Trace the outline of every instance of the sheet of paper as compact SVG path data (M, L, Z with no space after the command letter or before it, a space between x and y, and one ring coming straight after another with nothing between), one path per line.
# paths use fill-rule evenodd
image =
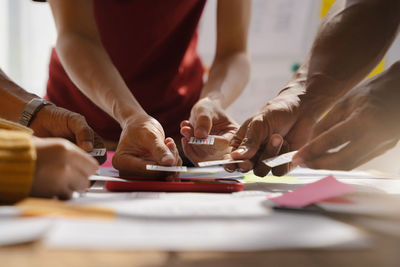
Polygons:
M89 155L94 156L104 156L106 153L106 149L104 148L100 148L102 149L93 149L90 153L89 151Z
M213 145L215 140L214 136L210 135L207 138L203 139L196 138L194 137L190 137L188 144L199 145Z
M115 177L107 176L95 175L93 175L89 177L89 181L120 181L125 182L130 180L128 180Z
M270 198L273 202L280 206L285 207L304 207L322 200L348 193L356 191L356 187L337 181L333 176L329 176L325 178L318 181L301 187L291 192L282 195L282 196Z
M297 152L298 151L294 151L283 154L264 160L263 159L263 163L272 168L285 164L290 163L293 157Z
M146 165L146 170L157 171L175 172L187 172L187 167L185 166L169 166L151 165Z
M0 218L0 246L5 245L13 245L22 243L31 242L42 238L51 225L52 220L47 218L27 218L16 217L12 218Z
M198 162L198 164L201 168L202 167L214 166L227 164L240 163L245 162L242 160L213 160L215 161L210 161Z
M51 232L46 236L45 245L50 248L59 249L104 250L156 250L179 251L246 251L291 248L356 248L368 246L367 238L362 232L351 226L320 215L309 214L305 215L279 212L275 212L266 218L196 220L188 219L164 219L126 220L108 221L86 220L61 220L54 225Z

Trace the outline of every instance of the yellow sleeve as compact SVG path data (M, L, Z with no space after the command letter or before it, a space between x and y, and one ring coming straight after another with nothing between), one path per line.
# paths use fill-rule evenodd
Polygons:
M14 203L28 196L30 192L33 180L35 170L36 152L33 145L32 138L32 132L29 128L7 121L0 119L0 203Z

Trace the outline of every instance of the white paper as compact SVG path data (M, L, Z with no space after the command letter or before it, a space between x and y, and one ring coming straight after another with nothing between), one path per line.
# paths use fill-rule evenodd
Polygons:
M175 172L187 172L187 167L185 166L168 166L152 165L148 165L150 164L146 165L146 170L158 171Z
M50 228L52 220L51 219L37 218L27 218L13 217L15 218L0 219L0 245L11 245L23 243L30 242L37 240L43 237L47 230Z
M188 144L189 142L189 144L198 145L213 145L214 143L214 138L215 140L214 136L208 136L207 138L203 139L196 138L194 137L190 137Z
M297 152L298 151L294 151L283 154L264 160L263 159L263 163L272 168L285 164L290 163L293 157Z
M215 161L210 161L198 162L198 165L201 167L205 167L221 165L227 164L240 163L244 162L244 160L213 160Z
M104 148L100 148L102 149L93 149L90 153L89 151L89 155L97 157L95 156L104 156L106 153L106 149Z
M354 227L319 215L307 215L277 212L266 218L223 220L140 220L97 221L93 220L63 220L56 223L46 238L45 243L48 247L58 249L107 250L156 250L179 251L246 251L289 248L325 248L329 247L350 248L365 247L368 243L365 235Z

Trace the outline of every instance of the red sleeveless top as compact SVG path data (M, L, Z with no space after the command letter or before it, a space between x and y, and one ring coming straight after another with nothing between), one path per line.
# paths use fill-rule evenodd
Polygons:
M205 4L205 0L154 0L150 1L132 0L94 0L94 7L95 18L102 42L112 61L120 73L132 93L148 114L158 120L163 126L167 136L179 138L179 125L181 121L189 117L191 108L198 99L203 83L203 68L199 57L196 51L197 39L197 26ZM55 104L85 116L90 126L105 139L118 142L121 131L118 123L85 97L67 76L54 49L53 49L50 62L46 97Z

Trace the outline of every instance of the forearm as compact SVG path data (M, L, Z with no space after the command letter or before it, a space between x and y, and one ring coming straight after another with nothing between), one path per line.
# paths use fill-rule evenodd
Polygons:
M21 113L30 100L38 96L27 92L12 81L6 75L1 69L0 72L0 117L12 121L17 122Z
M207 81L202 90L200 98L209 98L214 101L217 101L224 109L234 102L235 100L241 93L245 87L249 79L250 73L250 66L248 56L244 51L221 57L216 57L213 64Z
M317 107L313 110L317 116L326 111L334 102L362 80L380 61L390 46L397 33L400 20L400 2L395 0L379 1L380 0L363 1L359 0L349 1L336 1L335 5L321 25L308 58L295 75L291 82L303 83L304 93L299 97L305 105Z
M122 125L128 118L145 112L132 94L114 65L100 42L77 34L65 34L60 36L57 42L57 51L65 69L71 79L84 94L103 110L118 121Z

